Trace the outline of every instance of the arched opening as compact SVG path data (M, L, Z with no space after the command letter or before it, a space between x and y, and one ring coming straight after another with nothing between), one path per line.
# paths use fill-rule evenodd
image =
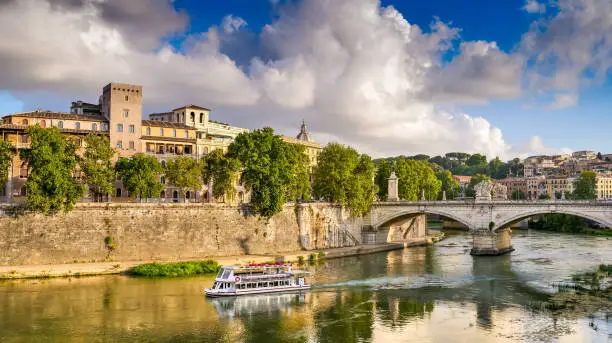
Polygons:
M122 190L121 188L117 188L116 191L115 196L117 197L121 197L122 195Z
M178 112L176 115L176 122L179 122L180 120L180 115Z
M202 123L204 122L204 113L200 113L200 118L199 122Z
M606 223L605 219L596 217L590 214L577 212L572 210L557 209L554 211L536 210L516 215L496 224L493 231L496 231L508 228L522 221L537 217L548 215L563 215L567 217L565 218L560 218L560 223L563 224L572 220L580 218L577 222L581 220L585 222L589 226L596 223L601 227L609 227L611 223ZM570 215L572 217L566 218Z
M166 191L164 190L162 190L160 194L160 198L166 198Z
M174 201L178 201L179 195L178 196L178 191L176 190L174 190L172 194L173 195L172 197Z
M195 123L195 114L196 113L192 112L190 114L190 120Z
M187 199L191 199L191 191L187 191L185 197Z
M27 196L27 190L25 186L25 184L22 188L21 186L20 193L19 191L20 196L24 197Z
M244 191L243 193L242 191L238 193L238 199L239 203L243 203L244 201Z

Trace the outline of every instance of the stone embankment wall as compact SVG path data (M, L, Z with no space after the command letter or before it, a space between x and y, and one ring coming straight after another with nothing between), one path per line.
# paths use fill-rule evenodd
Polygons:
M319 203L313 204L287 205L281 213L268 220L248 214L248 207L236 207L219 204L78 204L73 211L49 216L27 213L15 215L13 207L4 207L0 216L0 265L53 264L113 260L117 261L172 260L252 254L271 254L304 250L358 245L362 223L360 218L352 219L347 212L334 205Z

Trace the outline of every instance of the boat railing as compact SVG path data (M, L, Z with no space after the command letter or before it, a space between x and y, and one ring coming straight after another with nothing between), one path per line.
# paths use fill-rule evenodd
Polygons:
M246 280L258 280L262 279L279 278L285 278L293 276L291 275L293 274L285 273L280 273L276 274L272 274L256 275L244 275L242 278Z

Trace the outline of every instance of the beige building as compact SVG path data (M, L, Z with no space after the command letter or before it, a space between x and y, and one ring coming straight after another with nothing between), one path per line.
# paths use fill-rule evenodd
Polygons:
M608 174L598 174L597 179L596 188L597 200L608 200L612 199L612 175Z
M216 149L220 149L226 152L228 147L240 133L249 132L249 129L232 126L228 124L210 120L210 110L201 106L191 105L187 105L168 112L150 114L149 116L152 121L163 121L193 127L196 131L196 137L197 141L194 153L197 156L203 156Z
M303 120L299 133L295 138L287 136L282 136L283 140L288 143L301 145L305 147L305 153L309 159L309 164L311 168L316 166L319 153L321 152L323 148L320 144L315 142L310 135L307 130L306 124Z
M141 133L142 111L142 86L117 83L111 83L103 88L103 93L100 99L101 114L105 117L109 124L109 136L111 146L117 149L119 157L128 157L143 151L140 143Z

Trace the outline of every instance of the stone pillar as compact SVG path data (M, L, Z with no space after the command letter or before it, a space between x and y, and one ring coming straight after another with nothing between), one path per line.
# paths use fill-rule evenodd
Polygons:
M426 200L425 196L425 192L423 188L422 190L421 195L421 200L424 201Z
M446 201L447 200L446 196L446 192L444 189L442 197L442 201Z
M514 251L511 240L511 231L510 227L505 229L501 229L497 231L479 230L473 231L473 247L470 254L476 256L495 256L505 254Z
M388 181L388 190L387 201L397 201L399 200L398 191L398 179L396 176L394 171L392 171Z

